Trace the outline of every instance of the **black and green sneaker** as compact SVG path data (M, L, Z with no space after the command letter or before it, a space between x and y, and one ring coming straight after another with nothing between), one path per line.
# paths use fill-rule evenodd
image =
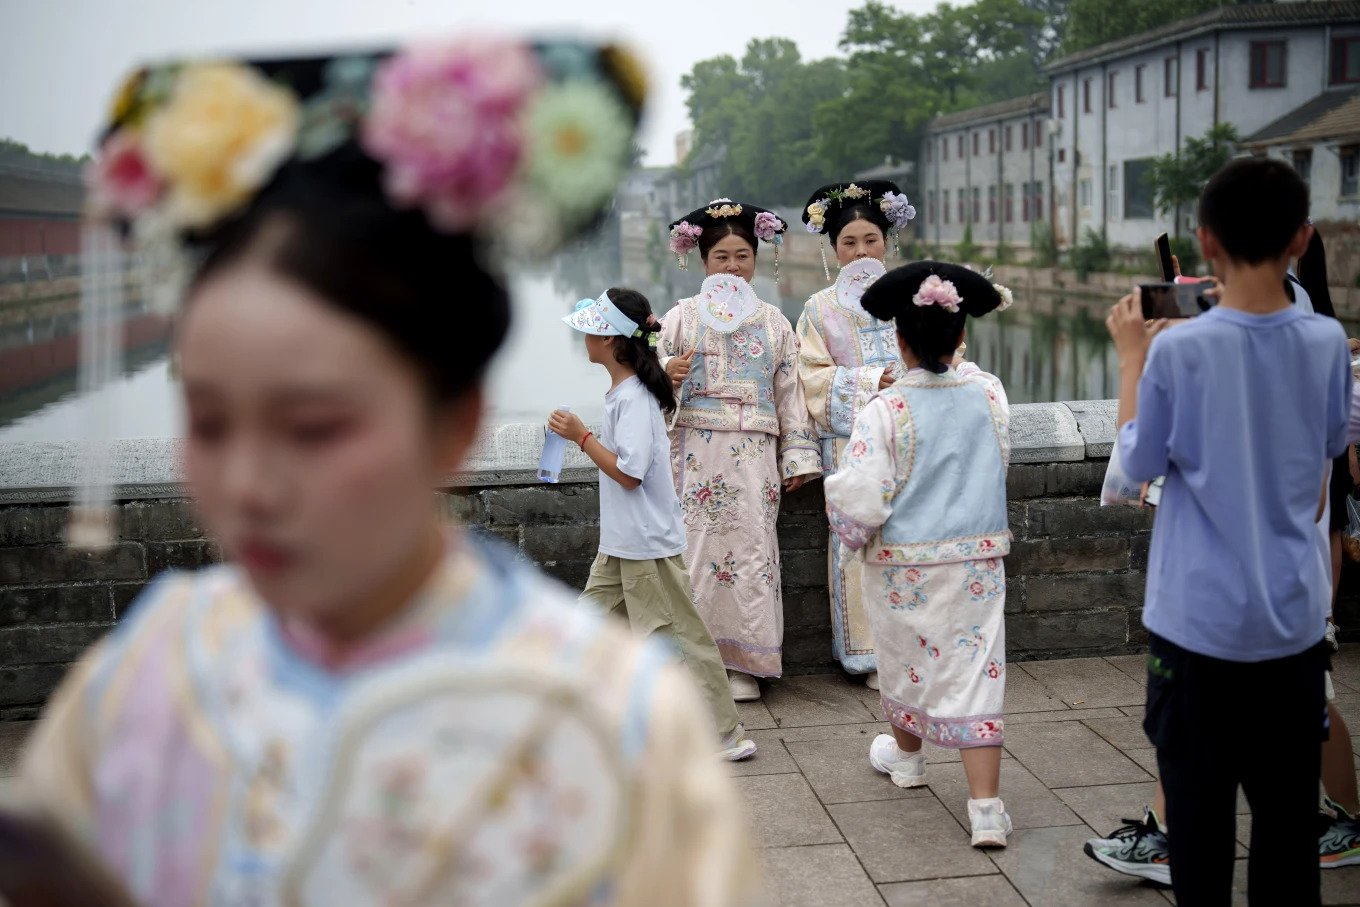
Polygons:
M1108 838L1089 840L1084 846L1084 852L1094 860L1120 873L1149 880L1163 886L1171 886L1168 842L1165 832L1161 827L1155 812L1148 809L1143 820L1123 819L1127 824L1113 832Z
M1320 836L1319 841L1319 860L1321 868L1330 869L1353 865L1360 865L1360 820L1353 816L1329 798L1324 798L1324 804L1319 811Z

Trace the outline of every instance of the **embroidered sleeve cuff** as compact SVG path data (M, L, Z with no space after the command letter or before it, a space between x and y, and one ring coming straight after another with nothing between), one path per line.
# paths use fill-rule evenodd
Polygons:
M865 547L876 532L876 528L854 519L833 505L828 504L827 511L831 529L847 548L857 550Z

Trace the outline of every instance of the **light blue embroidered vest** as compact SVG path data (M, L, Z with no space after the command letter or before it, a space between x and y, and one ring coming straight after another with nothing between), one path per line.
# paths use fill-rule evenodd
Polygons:
M898 474L890 515L866 553L871 564L930 564L999 557L1009 553L1011 540L1006 507L1006 465L1010 454L1006 418L1000 404L983 384L963 379L951 370L942 375L916 371L881 393L895 420Z

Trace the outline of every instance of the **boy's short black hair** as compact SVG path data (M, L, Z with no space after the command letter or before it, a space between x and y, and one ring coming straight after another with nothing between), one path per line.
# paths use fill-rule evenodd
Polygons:
M1199 200L1199 220L1202 226L1213 233L1230 259L1250 266L1284 257L1290 242L1308 217L1309 195L1307 186L1292 167L1282 161L1266 158L1243 158L1228 163L1209 180Z

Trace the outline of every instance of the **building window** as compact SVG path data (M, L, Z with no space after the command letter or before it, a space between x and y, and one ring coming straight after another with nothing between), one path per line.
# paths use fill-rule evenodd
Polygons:
M1034 146L1040 149L1043 145L1043 135L1042 130L1043 126L1043 122L1036 122L1034 125Z
M1059 119L1065 118L1065 85L1059 85L1057 88L1057 114Z
M949 143L947 137L941 138L941 147L942 151L941 155L943 161L949 161Z
M1280 41L1271 42L1252 42L1250 46L1250 89L1285 87L1286 82L1285 64L1286 60L1286 42Z
M1030 197L1031 185L1029 182L1021 183L1021 204L1022 222L1029 222L1030 218Z
M1027 122L1022 124L1021 133L1021 150L1027 150L1029 145L1029 123Z
M976 158L980 153L980 132L974 131L972 135L972 153Z
M957 153L959 158L963 160L965 153L964 136L961 132L957 137Z
M948 225L950 222L950 189L943 190L942 219L944 224Z
M972 192L972 223L981 223L981 194L980 187L973 187Z
M1012 149L1013 131L1013 126L1008 124L1005 128L1004 137L1004 150L1009 153Z
M1058 151L1057 158L1059 163L1065 163L1066 159L1066 149L1061 147Z
M1203 91L1208 89L1208 61L1209 51L1206 47L1196 50L1196 86L1198 91Z
M990 185L988 193L988 223L995 223L997 218L997 185Z
M1090 90L1092 80L1088 78L1083 81L1082 89L1083 101L1082 99L1083 113L1091 113Z
M1312 152L1311 147L1306 149L1297 149L1292 152L1291 159L1292 165L1302 180L1306 183L1310 182L1311 174Z
M1331 50L1331 84L1339 84L1360 83L1360 34L1333 38Z
M1139 65L1135 67L1134 79L1135 81L1135 101L1139 104L1145 103L1146 99L1144 89L1144 74L1146 69L1146 65Z
M1044 210L1043 185L1043 181L1037 181L1031 184L1032 192L1032 219L1036 221L1041 221L1045 219Z
M1353 146L1342 147L1339 152L1341 168L1341 188L1340 195L1344 197L1351 197L1360 195L1360 146Z
M1106 187L1107 191L1107 209L1106 216L1110 219L1117 219L1119 207L1118 184L1118 165L1110 165L1108 171Z
M967 213L967 205L966 190L960 189L958 192L958 220L960 224L964 224L968 222Z
M1164 97L1175 97L1178 93L1179 67L1179 59L1175 57L1169 57L1164 59Z
M1108 108L1113 109L1117 106L1116 101L1117 73L1108 73L1107 96L1107 104Z
M1079 206L1083 208L1089 209L1091 205L1091 199L1092 185L1090 179L1082 179L1079 183Z
M933 153L934 141L929 141L926 146L926 162L928 163L932 162L933 157Z
M995 154L996 150L996 129L989 129L988 136L989 154Z
M927 216L927 223L933 225L936 221L936 213L937 193L933 190L928 193Z
M1006 223L1012 223L1014 219L1014 184L1005 184L1003 193L1004 215L1004 219Z
M1154 160L1150 158L1125 161L1123 165L1124 173L1124 187L1123 194L1125 219L1153 219L1155 209L1153 192L1148 177L1152 169Z

